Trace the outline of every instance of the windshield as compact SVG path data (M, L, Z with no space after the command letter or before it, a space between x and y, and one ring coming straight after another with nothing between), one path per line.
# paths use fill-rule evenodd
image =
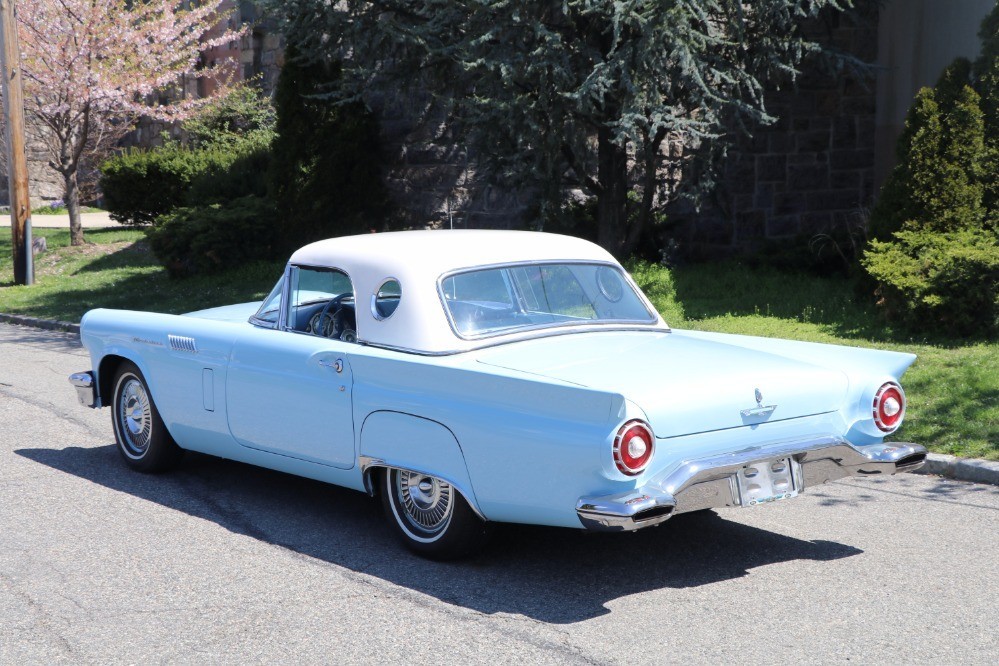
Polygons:
M470 271L449 276L441 281L441 291L446 308L457 333L464 338L474 338L507 333L522 329L580 324L629 323L634 324L654 324L658 318L647 307L618 266L601 264L554 263L510 266Z

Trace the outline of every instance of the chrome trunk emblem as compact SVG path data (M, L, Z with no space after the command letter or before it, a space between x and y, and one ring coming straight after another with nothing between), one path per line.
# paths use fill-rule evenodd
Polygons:
M763 396L761 391L759 388L755 388L754 396L757 403L757 407L741 410L740 414L744 417L759 416L768 416L776 409L777 405L773 405L763 406Z

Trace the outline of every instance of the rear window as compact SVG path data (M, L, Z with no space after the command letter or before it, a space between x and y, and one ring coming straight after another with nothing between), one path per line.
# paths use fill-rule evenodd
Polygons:
M551 263L517 265L470 271L449 276L441 281L442 297L455 330L461 337L474 338L509 333L519 330L585 324L625 323L648 324L657 322L655 314L649 310L619 267L600 264Z

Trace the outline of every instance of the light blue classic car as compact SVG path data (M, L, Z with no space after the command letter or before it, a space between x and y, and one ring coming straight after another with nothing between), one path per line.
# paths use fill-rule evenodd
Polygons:
M463 556L481 545L492 522L514 522L621 532L662 524L673 515L719 507L747 507L790 499L808 488L850 475L881 475L917 469L927 456L924 447L882 440L900 427L907 403L898 379L915 357L909 354L670 329L620 265L603 249L580 239L531 232L415 231L339 238L311 244L296 252L266 300L179 315L97 309L86 314L80 329L94 369L70 376L84 405L111 408L114 433L123 459L138 471L157 472L173 467L188 449L381 495L390 524L409 548L433 559Z

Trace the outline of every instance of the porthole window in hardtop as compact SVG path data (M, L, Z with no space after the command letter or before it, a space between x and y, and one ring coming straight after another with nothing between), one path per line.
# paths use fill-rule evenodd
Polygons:
M649 324L657 322L656 316L649 310L617 266L595 264L552 263L516 265L470 271L446 277L441 283L442 295L455 329L460 336L472 338L512 332L517 330L592 323L624 323Z
M384 281L372 297L371 310L374 317L379 320L384 320L391 316L398 307L401 300L402 291L400 283L395 279L391 278Z
M333 269L294 266L291 271L291 285L288 326L295 331L356 343L356 315L353 288L349 277L343 272Z
M265 299L257 312L253 317L254 322L263 325L276 326L279 318L281 303L284 291L284 278L283 276Z

